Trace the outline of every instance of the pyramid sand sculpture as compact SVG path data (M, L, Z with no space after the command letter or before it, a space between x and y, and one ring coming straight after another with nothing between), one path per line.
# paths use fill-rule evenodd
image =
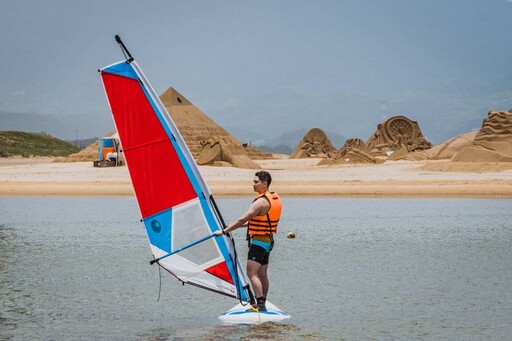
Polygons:
M171 87L159 97L171 116L178 128L192 154L199 164L212 164L216 161L228 162L233 166L241 168L261 168L252 159L265 159L272 158L272 155L255 148L246 146L219 125L212 120L172 87Z
M425 139L421 131L417 122L411 120L404 116L394 116L379 124L375 132L366 143L367 148L372 155L377 155L386 156L388 152L392 152L400 150L410 152L421 150L425 150L431 148L432 144ZM406 149L402 148L404 145Z
M493 111L491 110L483 121L481 129L475 136L472 145L466 147L457 152L450 161L461 162L512 162L512 110L507 111Z
M327 137L324 131L318 128L312 128L306 132L303 138L297 145L295 149L290 156L290 159L307 158L331 158L335 157L336 151L331 142Z

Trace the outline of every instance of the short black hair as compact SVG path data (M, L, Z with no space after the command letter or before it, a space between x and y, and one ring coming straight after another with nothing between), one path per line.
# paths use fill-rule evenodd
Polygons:
M259 171L255 173L255 177L256 176L262 181L267 183L267 188L269 187L272 181L272 177L271 176L268 172L264 171Z

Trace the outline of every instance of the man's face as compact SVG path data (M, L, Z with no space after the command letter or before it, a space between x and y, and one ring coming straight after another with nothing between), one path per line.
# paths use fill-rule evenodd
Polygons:
M253 190L256 192L260 193L264 193L265 191L265 185L256 175L253 180Z

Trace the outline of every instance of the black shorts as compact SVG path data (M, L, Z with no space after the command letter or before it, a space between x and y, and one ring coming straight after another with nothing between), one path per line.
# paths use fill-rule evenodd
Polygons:
M256 261L256 262L261 264L262 265L267 265L269 262L269 258L270 252L268 252L262 247L258 245L251 244L248 254L248 259L251 260Z

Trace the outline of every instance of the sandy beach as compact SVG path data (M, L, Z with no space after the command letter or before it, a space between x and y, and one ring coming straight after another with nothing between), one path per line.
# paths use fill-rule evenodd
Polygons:
M454 163L443 161L394 161L379 165L357 165L317 166L319 159L280 159L258 160L258 164L273 175L272 189L285 196L296 197L467 197L494 198L512 198L512 163ZM53 163L51 158L2 158L0 162L0 196L132 196L133 192L127 167L101 168L94 168L91 162ZM201 166L200 169L213 194L218 197L226 197L253 196L251 184L254 170L224 167Z

